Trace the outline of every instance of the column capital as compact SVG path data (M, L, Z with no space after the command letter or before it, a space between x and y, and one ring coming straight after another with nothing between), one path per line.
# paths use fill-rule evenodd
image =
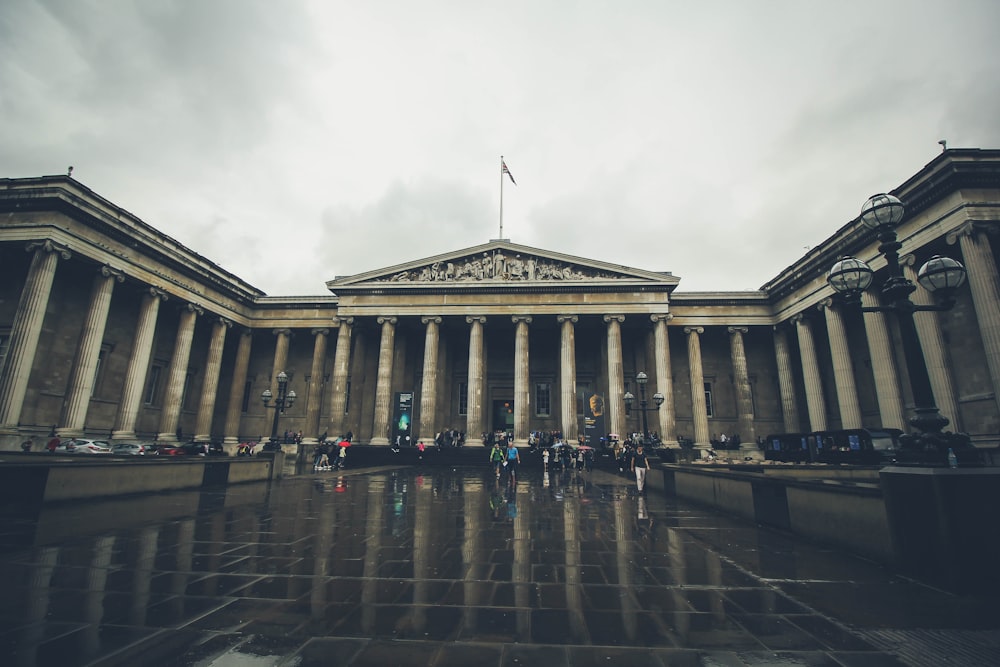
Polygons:
M316 328L312 328L310 332L313 336L321 335L325 336L329 334L330 331L329 328L323 328L320 327Z
M806 315L804 311L796 314L791 317L789 321L796 325L804 325L806 322Z
M441 324L442 322L442 316L421 316L421 323L426 325L430 323Z
M376 321L380 325L388 324L393 325L397 324L398 318L394 316L379 316Z
M186 310L194 313L198 316L204 315L204 310L200 305L189 303L182 306L182 310Z
M272 330L272 335L276 336L285 335L289 336L292 334L292 330L289 328L276 328Z
M609 323L612 321L616 321L622 324L625 320L625 314L605 314L602 319L605 323Z
M123 283L125 279L123 271L114 268L109 265L103 265L99 270L99 275L100 275L106 278L111 278L115 280L119 283Z
M532 316L528 315L515 315L511 317L513 324L517 324L522 321L528 324L532 324Z
M663 313L661 314L650 314L650 320L655 323L662 321L669 323L674 317L672 313Z
M348 316L335 316L333 319L342 325L352 325L354 322L354 317Z
M71 258L72 254L68 247L62 244L59 244L49 239L42 241L36 241L28 243L25 248L27 252L33 252L39 249L52 253L53 252L58 253L62 258L67 260Z
M730 334L737 334L735 333L743 334L747 334L749 330L748 326L729 326L726 331Z
M683 330L685 334L690 334L694 333L699 335L704 333L705 330L704 327L698 326L685 326Z
M254 332L253 333L253 329L247 327L245 327L241 329L241 336L246 337L252 337Z
M954 245L963 236L973 237L983 233L993 235L997 235L998 231L996 225L986 224L971 220L968 220L950 232L946 236L946 242L950 245Z
M561 324L568 321L575 324L579 321L579 317L576 315L570 315L562 314L556 316L557 322Z
M222 326L228 329L232 328L234 323L230 320L221 316L217 318L216 322Z
M827 297L816 304L816 309L821 312L828 309L832 311L835 304L833 297Z
M469 325L477 322L480 324L485 325L487 320L486 316L480 315L473 316L466 316L466 321Z
M156 287L149 287L146 291L150 297L159 299L163 301L168 301L170 297L168 293L161 289Z

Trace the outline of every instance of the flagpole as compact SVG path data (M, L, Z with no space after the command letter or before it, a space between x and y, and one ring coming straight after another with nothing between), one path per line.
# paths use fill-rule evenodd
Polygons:
M501 154L501 164L499 172L500 178L500 198L499 235L498 239L503 240L503 175L503 166L504 162Z

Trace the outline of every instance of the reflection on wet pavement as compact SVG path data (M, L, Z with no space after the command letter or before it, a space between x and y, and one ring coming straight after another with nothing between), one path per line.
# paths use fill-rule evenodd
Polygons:
M36 521L6 517L0 525L0 558L7 583L0 607L0 664L7 665L514 665L739 665L868 666L954 664L1000 664L999 614L988 601L953 596L892 576L875 565L650 492L640 497L626 478L600 471L545 474L527 469L514 488L483 469L403 469L318 473L261 485L44 508Z

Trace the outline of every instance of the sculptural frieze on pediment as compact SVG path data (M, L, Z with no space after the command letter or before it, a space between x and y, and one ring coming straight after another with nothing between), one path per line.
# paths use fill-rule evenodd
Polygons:
M525 254L508 255L499 250L477 256L460 257L405 270L380 278L377 282L450 282L483 281L499 282L504 281L562 281L631 278L626 276L598 270L588 267Z

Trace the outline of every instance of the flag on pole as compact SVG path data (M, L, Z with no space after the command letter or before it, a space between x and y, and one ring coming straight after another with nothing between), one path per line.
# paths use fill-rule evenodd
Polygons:
M507 166L502 159L502 173L507 175L510 179L515 186L516 182Z

